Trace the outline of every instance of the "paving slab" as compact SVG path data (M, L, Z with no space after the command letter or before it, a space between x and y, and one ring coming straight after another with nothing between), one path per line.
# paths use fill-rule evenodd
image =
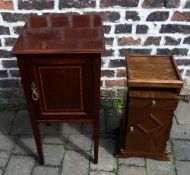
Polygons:
M176 139L189 139L190 141L190 125L184 124L185 125L179 124L177 124L175 117L174 117L172 126L170 134L170 137Z
M68 143L66 148L68 149L75 150L80 150L89 151L91 150L92 142L92 136L90 135L70 135L68 139Z
M46 135L58 135L59 133L59 125L57 124L52 124L48 125L45 123L40 123L39 126L41 134Z
M176 161L176 165L177 173L179 175L186 175L190 174L190 162L180 161Z
M13 152L14 154L29 155L33 155L37 153L37 151L35 141L33 136L21 136L23 137L19 138L18 142Z
M16 143L17 143L17 139L19 139L17 137L4 135L0 135L0 150L10 151L14 148Z
M115 171L116 169L116 160L113 156L115 151L115 146L116 144L114 139L108 138L102 138L100 139L99 150L99 155L98 164L90 163L90 167L93 171L97 171L101 170L106 171ZM93 152L93 149L92 150Z
M59 169L60 168L52 167L38 166L36 166L33 170L32 175L58 175Z
M116 173L112 172L105 172L101 171L97 171L95 172L90 172L90 174L88 175L116 175Z
M82 132L82 127L80 123L65 123L61 125L60 128L59 134L60 133L61 134L65 134L63 135L67 134L65 135L70 134L81 134Z
M151 159L147 159L147 175L176 175L175 171L175 167L173 163L171 162L173 161L160 161Z
M5 151L1 151L0 154L0 168L1 168L5 167L8 161L10 155L11 154Z
M89 171L89 157L84 156L84 154L80 152L73 151L67 150L69 151L66 151L63 163L63 167L61 175L88 175Z
M146 175L146 171L144 167L129 166L121 165L120 167L119 165L118 174L119 175Z
M190 112L190 103L185 102L183 101L179 101L178 106L176 110L175 116L176 114L177 122L180 124L189 124L190 126L190 114L189 116Z
M52 144L60 144L65 145L67 143L68 139L68 135L49 135L47 136L48 135L44 136L43 141L43 143Z
M190 161L190 141L178 140L172 140L173 144L173 148L176 160L186 160Z
M33 158L24 156L12 156L5 171L5 175L30 175L35 162Z
M11 130L11 135L30 135L32 134L32 130L29 117L28 111L19 111L16 115L13 127Z
M166 146L165 151L169 154L171 154L172 150L172 147L171 140L169 139L166 144Z
M127 166L145 166L145 159L144 158L140 158L130 157L132 158L127 158L121 159L123 158L118 159L119 166L120 165L122 165L123 164Z
M49 165L58 166L61 164L64 154L65 150L64 151L64 146L62 145L51 145L45 144L43 145L44 157L45 161L45 165Z
M0 122L1 120L0 125L0 134L5 134L3 135L9 134L12 124L13 120L15 116L15 112L0 112Z

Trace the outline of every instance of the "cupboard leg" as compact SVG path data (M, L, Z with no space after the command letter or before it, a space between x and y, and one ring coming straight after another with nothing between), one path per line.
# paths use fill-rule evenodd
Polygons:
M33 122L31 123L32 125L33 133L36 144L38 154L39 158L39 164L44 165L44 158L42 148L41 139L38 123L37 122Z
M97 126L99 126L95 121L94 127L94 131L93 135L94 141L94 163L97 164L98 162L98 157L99 143L99 129L98 131L99 127Z

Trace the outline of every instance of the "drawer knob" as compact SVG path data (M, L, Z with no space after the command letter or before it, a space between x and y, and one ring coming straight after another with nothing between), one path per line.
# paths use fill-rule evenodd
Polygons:
M154 100L152 100L151 105L151 106L155 106L156 105L156 101Z
M31 85L32 95L32 99L35 101L37 101L39 97L39 95L37 91L37 88L34 82L32 82Z
M130 132L132 133L136 130L133 129L135 128L131 126L130 128Z

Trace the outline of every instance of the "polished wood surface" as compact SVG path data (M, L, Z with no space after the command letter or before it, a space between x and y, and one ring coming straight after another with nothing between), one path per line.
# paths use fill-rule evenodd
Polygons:
M40 164L44 164L43 152L41 142L41 138L38 125L39 122L51 123L74 122L91 124L93 127L94 151L94 163L98 162L99 129L100 93L100 78L101 54L104 50L104 45L102 23L100 16L96 15L61 15L51 16L32 16L26 24L22 33L18 39L12 51L17 57L22 83L28 106L33 131L39 157Z
M171 129L173 115L178 103L179 99L179 92L181 87L183 83L179 74L173 58L169 56L127 56L126 60L128 72L127 79L129 87L127 95L127 103L126 114L123 118L121 122L120 133L121 140L121 144L119 152L116 157L123 157L121 158L130 157L147 157L156 159L161 160L169 160L167 153L165 151L167 141L169 138L170 129ZM167 82L167 87L166 84L166 80Z
M57 53L55 54L62 53L102 53L104 50L104 43L103 36L102 21L100 16L91 14L92 15L56 15L36 16L32 16L27 22L12 51L13 54L34 54Z
M172 57L164 56L127 56L126 59L128 66L128 86L131 87L139 87L137 86L144 87L160 87L167 88L171 87L175 88L182 87L182 82L180 76L177 71Z

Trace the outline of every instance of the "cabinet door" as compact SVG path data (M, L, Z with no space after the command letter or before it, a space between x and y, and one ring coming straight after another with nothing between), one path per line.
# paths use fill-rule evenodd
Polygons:
M35 84L37 90L36 90L39 95L38 100L34 100L34 104L38 113L39 113L40 119L58 119L62 116L71 118L79 116L82 117L86 117L90 116L90 108L91 106L90 95L92 92L92 83L91 79L93 76L91 69L90 59L73 57L65 58L56 58L33 58L28 61L28 66L30 70L31 84Z
M127 126L126 149L126 150L130 152L153 153L159 153L164 151L166 146L166 143L169 137L169 134L171 127L173 115L174 110L172 106L176 106L176 100L172 101L172 99L168 99L164 100L163 98L160 102L160 99L156 100L157 106L146 105L146 103L149 104L154 100L152 99L130 99L129 102L128 123ZM172 108L167 108L163 105L169 106Z

